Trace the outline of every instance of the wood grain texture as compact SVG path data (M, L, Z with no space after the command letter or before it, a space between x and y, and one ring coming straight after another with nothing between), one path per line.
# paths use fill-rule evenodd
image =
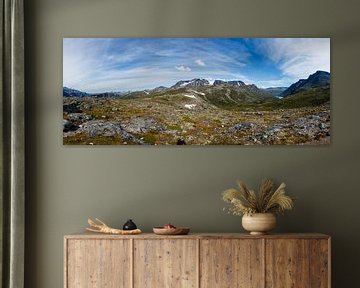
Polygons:
M250 236L245 234L207 234L203 233L180 236L160 236L149 234L125 236L81 234L64 236L64 288L124 288L166 288L170 287L193 288L237 288L266 288L331 288L331 240L329 236L321 234L298 234Z
M330 261L329 256L330 254L328 241L323 239L315 239L310 241L310 287L313 288L328 288L329 283L330 265Z
M305 239L286 239L288 240L280 239L277 240L273 239L266 239L266 253L265 257L266 277L266 288L285 288L289 287L294 288L300 288L309 287L310 279L310 254L309 247L310 241Z
M134 240L134 271L136 271L134 275L134 288L152 288L159 287L174 288L178 287L197 288L197 241L192 239L175 239L170 238L166 239Z
M238 287L255 288L259 288L264 287L263 270L264 263L263 260L263 247L261 239L203 239L200 245L200 287L225 288L234 288Z
M72 288L127 288L131 287L131 257L130 240L80 240L73 240L67 239L67 270L65 282L65 288Z

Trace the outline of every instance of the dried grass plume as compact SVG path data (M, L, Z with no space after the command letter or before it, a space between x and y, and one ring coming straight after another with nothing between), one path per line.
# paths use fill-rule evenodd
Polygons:
M272 180L268 179L264 179L261 183L258 194L248 189L242 181L238 181L238 189L233 188L225 190L222 194L222 199L226 202L230 204L229 213L240 216L243 215L249 215L257 213L266 213L283 214L287 210L293 209L294 205L294 198L291 197L285 194L285 183L281 183L279 187L275 190L273 188L274 184Z

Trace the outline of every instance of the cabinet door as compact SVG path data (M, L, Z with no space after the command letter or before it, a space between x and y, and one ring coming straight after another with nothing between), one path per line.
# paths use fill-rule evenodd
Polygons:
M67 264L65 279L65 288L127 288L131 287L131 251L130 240L115 240L101 239L97 240L93 239L68 239L66 252Z
M208 287L217 288L262 288L264 284L263 241L259 239L204 239L200 241L200 287L206 288Z
M310 242L310 288L326 288L330 287L330 272L331 268L330 257L330 240L326 239L312 239Z
M311 240L303 239L266 239L266 288L286 288L290 287L295 288L300 288L309 287L310 275L310 257L309 245Z
M134 288L172 288L176 287L183 288L188 288L197 287L197 277L198 273L197 264L197 240L191 239L140 239L134 241Z

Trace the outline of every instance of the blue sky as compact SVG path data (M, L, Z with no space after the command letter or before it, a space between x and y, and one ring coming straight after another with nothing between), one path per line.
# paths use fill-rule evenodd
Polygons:
M170 86L181 80L187 80L195 78L205 78L211 81L216 79L227 80L241 80L248 84L255 84L261 88L281 86L288 86L302 78L306 78L317 70L322 70L330 72L330 38L325 38L63 38L63 85L72 88L91 93L110 91L121 91L150 89L159 86Z

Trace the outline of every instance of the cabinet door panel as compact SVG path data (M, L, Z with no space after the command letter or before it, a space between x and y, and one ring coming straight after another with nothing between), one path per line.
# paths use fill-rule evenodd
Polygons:
M329 240L325 239L313 239L310 243L310 288L327 288L329 284L330 266L330 261Z
M310 266L309 248L310 240L304 239L267 239L266 242L266 288L286 288L290 287L295 288L300 288L309 287L310 273Z
M263 242L259 239L203 239L200 243L200 287L206 288L208 287L217 288L262 288L264 284Z
M86 240L88 239L80 240L72 239L67 241L67 274L65 287L70 288L127 288L131 287L131 251L130 240Z
M134 288L173 288L177 287L182 288L188 288L197 287L197 277L198 273L197 264L197 245L198 241L194 239L146 239L142 240L134 240Z

